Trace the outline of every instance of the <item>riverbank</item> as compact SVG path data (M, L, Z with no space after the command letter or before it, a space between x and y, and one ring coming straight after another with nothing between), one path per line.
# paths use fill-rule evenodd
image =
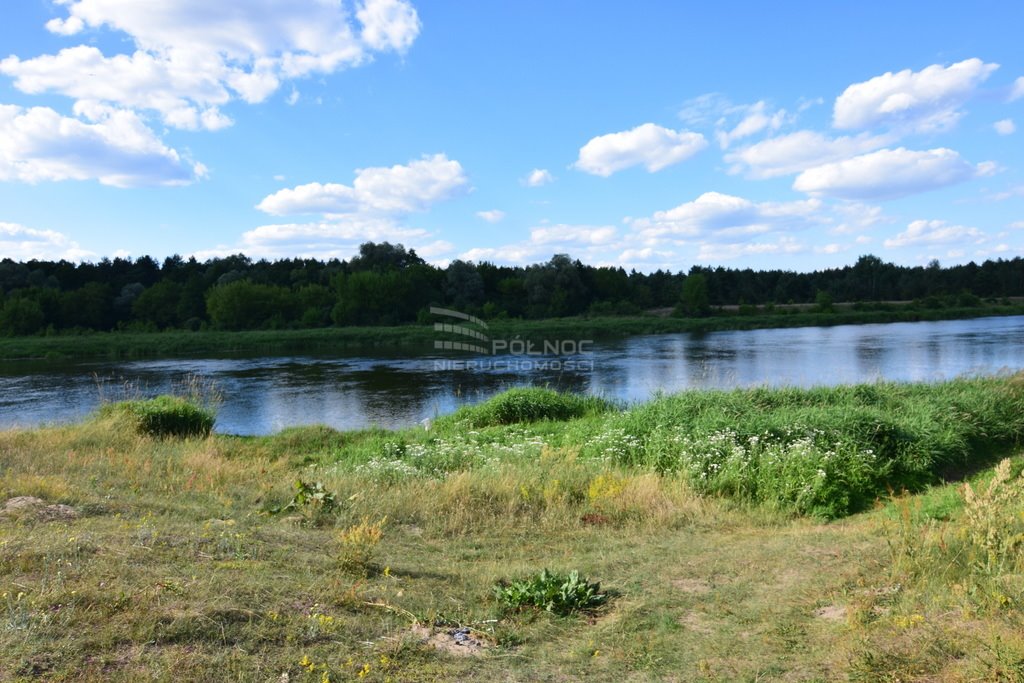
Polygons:
M299 353L315 354L340 353L366 349L391 349L414 353L431 349L437 336L430 324L389 327L348 327L289 330L166 332L153 333L117 332L0 338L0 360L55 358L61 359L98 358L108 359L241 354L277 355ZM1014 302L973 307L929 308L898 304L878 304L844 307L828 312L815 312L797 309L753 310L743 314L728 310L698 319L654 316L560 318L547 320L497 320L488 322L487 334L494 339L521 339L541 343L545 340L611 339L636 335L685 332L702 333L717 331L965 319L995 316L1024 315L1024 303Z
M577 679L791 680L878 679L1011 680L1024 661L1018 606L1024 603L1024 566L1014 540L1022 530L1019 456L998 472L991 465L1015 452L1024 434L1024 383L1019 376L921 385L870 385L829 389L687 392L622 411L601 401L519 389L436 421L429 430L340 432L318 427L291 429L270 437L155 438L136 434L114 409L80 425L0 434L0 592L0 670L13 677L59 680L544 680ZM510 609L496 599L493 587L546 569L599 581L606 602L562 617L532 608ZM971 495L941 481L966 474L975 482ZM36 497L12 510L11 498ZM904 486L920 493L889 497Z

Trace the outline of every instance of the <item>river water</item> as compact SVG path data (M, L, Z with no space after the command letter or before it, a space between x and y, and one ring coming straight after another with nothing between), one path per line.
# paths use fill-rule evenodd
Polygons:
M1024 316L952 321L653 335L582 345L585 352L567 356L485 356L454 352L442 357L431 351L413 358L386 352L347 356L306 356L195 358L119 361L24 361L0 363L0 428L75 421L95 410L101 401L166 393L192 374L214 387L222 398L215 429L226 434L269 434L288 426L321 423L340 429L407 426L482 399L512 386L535 385L600 395L626 402L644 401L657 392L672 392L693 388L726 388L752 386L815 386L879 381L938 381L964 375L991 374L1024 369Z

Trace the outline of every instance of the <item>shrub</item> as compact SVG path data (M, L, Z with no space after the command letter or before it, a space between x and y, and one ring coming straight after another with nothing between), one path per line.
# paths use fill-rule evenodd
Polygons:
M488 400L477 406L464 408L454 414L451 418L457 421L467 421L472 427L481 427L533 422L545 420L562 421L580 417L589 414L603 412L611 407L608 402L600 398L561 393L548 389L532 387L511 389Z
M591 609L598 607L607 601L607 595L600 592L600 584L581 577L577 570L567 574L557 574L544 569L538 574L522 579L498 583L494 588L496 597L500 605L507 609L514 610L526 607L535 607L555 614L564 616L576 611Z
M105 405L100 412L101 417L115 417L128 422L133 430L140 434L162 438L175 437L204 437L209 435L216 419L211 411L182 398L164 395L152 399L126 401Z

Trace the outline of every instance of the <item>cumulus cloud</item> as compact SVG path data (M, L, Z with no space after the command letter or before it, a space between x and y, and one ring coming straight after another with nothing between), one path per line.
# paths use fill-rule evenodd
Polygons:
M471 249L460 254L459 258L476 262L485 261L521 265L546 261L555 253L567 253L588 263L599 264L607 261L606 250L618 248L617 229L613 226L603 226L558 224L541 226L531 228L527 240L498 247L480 247Z
M834 102L833 125L840 129L861 129L883 125L923 132L947 130L963 116L960 107L1000 65L973 58L945 67L936 63L917 72L906 69L895 73L889 72L860 83L851 84Z
M524 186L531 187L539 187L553 182L555 178L553 176L547 169L541 169L535 168L521 181Z
M504 219L506 215L504 211L495 209L493 210L480 211L476 212L476 216L489 223L497 223Z
M0 254L17 261L42 260L59 260L80 261L96 256L94 252L82 249L79 244L63 234L55 231L33 229L17 224L0 222Z
M732 165L729 170L733 173L745 172L747 176L756 179L763 179L798 173L806 169L882 148L895 139L891 136L864 133L853 136L842 136L833 138L814 131L803 130L769 139L736 150L725 155L725 160Z
M559 224L555 225L532 228L530 232L530 241L535 244L545 244L560 243L584 245L596 245L607 244L613 241L617 235L617 229L613 226L600 226Z
M911 246L945 244L968 241L975 243L979 243L985 240L985 233L974 227L967 227L960 225L949 225L946 221L938 220L915 220L908 224L907 229L890 239L885 240L883 244L887 248L893 248Z
M975 166L966 161L955 151L943 147L922 152L901 148L885 149L808 169L798 176L793 185L794 189L816 196L827 196L844 199L892 199L939 188L961 182L990 172L992 165L983 163Z
M692 201L681 204L669 210L655 212L651 217L631 220L631 226L641 240L648 240L668 236L691 238L712 236L727 237L762 234L781 227L798 228L820 222L818 215L822 203L815 199L791 202L768 202L756 203L744 198L715 192L706 192Z
M776 131L782 126L786 119L786 113L784 109L773 112L769 112L767 103L762 100L750 106L733 108L743 114L741 120L729 130L717 130L716 138L721 148L726 149L736 141L767 130Z
M1023 97L1024 97L1024 76L1017 78L1011 88L1008 98L1009 101L1014 101Z
M450 160L443 154L435 154L403 165L357 169L355 180L351 186L333 183L324 184L316 182L281 190L264 198L255 208L273 215L287 215L317 213L328 214L406 214L426 210L434 203L453 197L467 187L469 181L458 161Z
M432 243L430 232L421 229L406 227L387 217L351 217L344 220L262 225L243 234L239 242L234 245L223 245L194 253L197 259L221 257L242 252L251 257L272 259L290 257L304 257L326 259L335 258L346 259L358 253L359 245L367 241L402 243L413 248Z
M674 131L648 122L628 131L594 137L582 147L574 167L587 173L607 177L618 171L642 164L651 174L687 159L706 147L707 142L702 134L688 131Z
M460 164L442 154L428 155L404 165L358 169L353 185L311 183L281 190L264 198L256 207L271 215L321 214L323 220L263 225L244 233L238 244L218 246L195 254L198 259L242 252L256 257L275 258L294 256L322 258L348 258L358 251L358 245L367 241L399 242L417 250L422 256L435 255L439 258L454 248L425 229L409 226L406 222L410 214L426 211L436 203L456 196L467 188L468 181Z
M185 185L206 174L206 169L200 164L187 161L176 151L164 145L134 112L114 109L92 112L96 119L93 123L62 116L52 109L41 107L27 109L11 105L0 105L0 180L13 180L29 182L94 179L105 185L117 187Z
M993 127L996 132L1001 135L1011 135L1016 131L1016 127L1012 119L1003 119L994 123Z
M237 98L250 103L262 102L279 88L283 81L315 74L328 74L369 61L376 52L407 50L419 33L420 23L414 8L404 0L364 0L352 17L343 3L318 0L222 0L216 3L185 0L59 0L66 15L47 22L49 31L68 37L90 29L104 28L125 34L135 46L133 53L108 56L93 46L81 45L25 60L13 55L0 61L0 72L14 78L15 88L30 94L56 93L82 101L104 102L124 108L158 111L166 125L177 128L216 130L231 122L218 108Z
M798 254L806 250L806 246L790 236L781 236L777 239L769 242L705 242L700 244L697 249L696 260L700 262L712 262L737 259L745 256Z
M828 231L832 234L841 235L862 233L881 223L891 221L884 214L881 207L857 202L843 202L833 207L834 214L840 222Z

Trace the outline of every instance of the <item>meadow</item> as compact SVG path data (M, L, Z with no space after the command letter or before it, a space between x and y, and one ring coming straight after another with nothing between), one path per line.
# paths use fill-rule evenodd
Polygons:
M437 420L428 429L341 431L303 426L262 438L209 434L209 407L178 399L108 405L82 424L0 432L0 680L88 680L407 681L458 680L1023 680L1024 482L1019 447L1024 431L1024 375L924 384L880 384L814 389L760 389L688 392L629 407L540 389L515 389Z

